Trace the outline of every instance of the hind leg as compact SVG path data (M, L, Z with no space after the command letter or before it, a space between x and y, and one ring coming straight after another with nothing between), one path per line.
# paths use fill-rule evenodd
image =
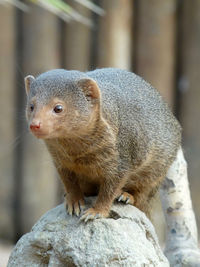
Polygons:
M165 176L164 174L158 171L158 172L150 170L148 168L144 169L136 174L131 175L127 183L123 189L134 197L134 206L141 210L142 211L149 217L150 217L150 211L151 201L158 190L160 184ZM159 172L159 177L158 175Z

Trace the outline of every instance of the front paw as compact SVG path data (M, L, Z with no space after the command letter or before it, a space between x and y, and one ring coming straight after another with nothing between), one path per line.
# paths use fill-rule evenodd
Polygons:
M68 214L71 215L76 214L74 215L79 216L82 211L84 208L85 207L84 202L84 198L78 198L80 199L70 197L66 197L66 209Z
M106 212L108 211L93 208L89 208L89 209L85 211L83 215L81 216L80 220L86 222L90 220L92 220L102 218L108 217L109 213L110 212Z

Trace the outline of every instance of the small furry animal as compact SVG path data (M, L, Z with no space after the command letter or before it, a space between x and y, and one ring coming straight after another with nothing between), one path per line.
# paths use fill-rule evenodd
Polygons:
M30 75L25 78L25 84L27 96L27 103L26 114L30 129L35 136L44 140L65 187L66 192L67 212L79 216L84 205L84 196L97 195L95 205L84 212L81 219L85 221L108 216L112 204L115 199L134 205L148 215L150 201L158 189L176 155L181 142L181 127L158 92L140 77L133 73L124 70L112 68L105 68L87 72L69 71L62 69L51 70L40 75L36 78Z

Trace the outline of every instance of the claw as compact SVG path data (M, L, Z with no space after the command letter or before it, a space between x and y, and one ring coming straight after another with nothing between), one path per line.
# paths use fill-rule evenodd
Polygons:
M130 199L129 197L128 197L125 202L127 205L129 203Z
M123 195L122 195L118 198L118 202L122 201L123 197Z
M74 215L79 216L82 211L82 208L84 208L84 201L85 200L81 199L77 201L74 201L68 200L66 204L66 209L68 214L71 216L74 214Z
M82 215L79 220L80 221L84 221L84 217L85 219L84 215Z
M79 216L80 214L80 208L79 203L75 203L74 206L74 212L76 216Z
M90 219L89 218L91 215L85 213L85 214L82 215L80 219L80 221L82 221L86 222Z
M73 207L72 206L68 206L68 207L67 211L70 216L72 216L73 212Z
M97 210L93 209L95 208L91 208L87 210L86 210L83 215L82 215L80 219L81 221L88 222L89 220L93 220L98 219L103 217L107 217L108 214L104 212L104 214L102 211L102 213Z
M102 217L101 216L99 213L95 215L94 218L94 219L98 219Z
M93 220L94 218L95 217L91 214L90 214L86 216L85 221L86 222L90 220Z
M134 203L134 199L133 195L127 192L122 192L120 196L117 198L118 202L123 202L125 204L129 204L133 205Z

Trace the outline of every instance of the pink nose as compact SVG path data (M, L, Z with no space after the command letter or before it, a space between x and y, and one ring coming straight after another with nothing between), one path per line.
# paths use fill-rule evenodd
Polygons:
M40 129L40 123L34 124L33 122L30 126L30 128L32 131L36 131Z

